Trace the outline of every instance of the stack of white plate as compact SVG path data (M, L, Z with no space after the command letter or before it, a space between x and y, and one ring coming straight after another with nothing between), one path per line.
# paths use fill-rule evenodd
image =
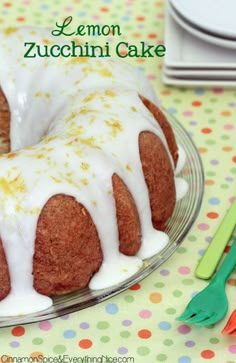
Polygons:
M236 86L236 0L168 0L166 14L165 38L166 54L164 58L163 79L164 83L168 84L185 85L200 85L234 87Z

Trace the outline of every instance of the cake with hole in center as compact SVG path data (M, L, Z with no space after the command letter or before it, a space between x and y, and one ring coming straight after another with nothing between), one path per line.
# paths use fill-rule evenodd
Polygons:
M24 43L31 40L39 44L53 44L53 39L49 37L48 31L35 28L21 28L3 31L0 35L0 122L1 135L0 176L0 316L23 314L35 312L48 308L52 303L50 296L74 291L87 287L91 289L103 289L122 282L136 273L146 259L162 250L168 242L168 236L163 230L175 207L176 200L181 197L186 189L184 181L174 176L178 159L178 148L173 131L162 111L149 82L138 70L125 62L110 58L38 58L24 59Z

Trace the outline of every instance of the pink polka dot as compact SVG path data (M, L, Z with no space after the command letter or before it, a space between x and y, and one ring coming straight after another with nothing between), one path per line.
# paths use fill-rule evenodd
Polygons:
M229 198L229 202L232 203L233 203L236 198L233 196Z
M44 322L40 322L38 325L41 330L47 331L51 329L52 328L52 324L48 321L42 321Z
M233 130L234 128L233 124L225 124L224 127L225 130Z
M151 317L152 316L152 312L149 310L142 310L139 312L139 316L144 319L147 319Z
M147 75L147 78L150 80L155 80L156 79L156 75L150 74L151 75Z
M223 91L223 88L220 88L216 87L218 88L213 88L212 91L213 93L218 94L223 93L224 89Z
M228 349L231 353L236 354L236 345L232 345L231 346L230 345Z
M191 270L190 269L190 268L186 266L183 266L179 267L178 271L179 273L184 275L189 274Z
M73 7L69 6L67 6L66 8L65 6L65 11L72 12L73 11Z
M208 230L209 229L209 225L204 223L202 223L198 225L198 229L203 230Z
M187 325L180 325L178 328L178 332L181 334L188 334L191 330L191 328Z
M99 20L100 18L100 16L98 15L94 15L91 17L95 20Z
M183 115L187 117L189 116L192 116L193 114L193 112L191 111L185 111L184 110Z

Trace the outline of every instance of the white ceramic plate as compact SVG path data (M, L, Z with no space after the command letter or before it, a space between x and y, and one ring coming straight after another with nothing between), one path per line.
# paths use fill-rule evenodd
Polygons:
M236 1L234 0L170 0L173 6L183 17L189 21L195 26L201 28L203 31L210 32L216 36L236 39L236 23L235 19L236 13Z
M183 28L190 33L206 42L218 45L225 48L236 49L236 38L235 40L231 40L227 38L222 38L215 36L214 35L203 31L199 28L193 27L191 23L186 19L181 16L169 2L169 12L175 21Z
M236 80L236 69L234 70L224 70L218 69L220 70L214 69L215 70L207 69L181 69L169 67L165 66L167 67L164 67L164 71L167 76L176 77L181 77L187 79L201 79L201 78L217 80L221 79L224 80Z
M166 54L164 58L164 64L169 67L173 67L183 69L236 69L236 52L232 49L222 48L216 45L204 41L194 36L181 27L170 15L167 6L165 21L165 38Z
M163 71L162 76L162 82L168 85L183 86L202 86L215 87L236 88L236 79L233 80L217 79L200 78L196 79L187 79L183 77L176 77L170 76L165 73L165 71Z

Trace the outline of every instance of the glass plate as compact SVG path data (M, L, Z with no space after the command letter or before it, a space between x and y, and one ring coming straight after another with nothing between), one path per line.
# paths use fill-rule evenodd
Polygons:
M142 268L134 275L120 284L102 290L92 291L88 288L72 293L59 296L53 298L53 306L41 312L15 317L8 317L0 318L0 327L37 322L54 318L83 309L101 302L127 289L149 275L168 259L173 253L183 240L193 224L199 212L202 200L204 188L204 176L202 164L197 150L189 135L179 122L170 115L166 113L168 119L173 128L178 144L181 144L187 156L185 166L178 176L182 177L188 182L189 188L186 196L177 203L173 214L169 221L165 230L170 238L168 245L160 252L154 256L145 260Z

